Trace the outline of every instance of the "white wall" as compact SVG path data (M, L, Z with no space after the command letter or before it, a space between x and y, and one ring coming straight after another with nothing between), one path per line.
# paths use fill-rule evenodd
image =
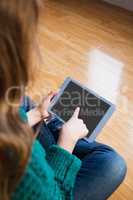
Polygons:
M133 0L103 0L105 1L115 5L117 5L121 7L125 8L129 10L132 10L133 12Z

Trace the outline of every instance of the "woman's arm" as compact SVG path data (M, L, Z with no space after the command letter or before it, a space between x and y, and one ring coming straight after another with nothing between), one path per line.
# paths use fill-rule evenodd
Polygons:
M44 200L52 200L50 199L58 200L62 200L66 199L67 196L71 197L68 199L72 200L72 192L74 185L75 180L77 173L80 168L81 164L81 161L73 155L61 148L57 146L52 146L49 150L48 154L45 153L44 149L43 149L38 141L35 141L33 147L32 155L30 160L25 171L25 173L20 182L16 190L12 196L11 200L21 200L19 199L27 200L31 199Z
M75 156L71 154L67 151L60 147L56 145L55 145L51 147L50 148L46 156L47 161L50 166L54 172L55 180L63 185L60 186L66 191L70 191L73 187L74 186L75 178L79 170L81 165L81 161Z
M41 120L45 120L49 118L50 116L50 114L48 112L48 108L52 99L56 94L57 96L57 92L51 92L45 97L44 97L42 101L39 105L34 108L30 110L26 113L27 117L28 125L29 123L30 127L32 127L39 123Z

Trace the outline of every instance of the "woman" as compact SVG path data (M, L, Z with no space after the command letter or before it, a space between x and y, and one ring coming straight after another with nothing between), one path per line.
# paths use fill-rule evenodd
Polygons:
M123 159L111 148L105 145L96 143L89 144L81 138L85 137L88 131L82 120L78 119L78 115L80 108L76 109L72 117L67 123L63 124L54 117L47 125L42 121L48 117L47 108L54 93L49 94L44 100L42 104L37 107L31 104L29 98L24 98L22 103L22 97L25 93L20 94L18 88L22 88L27 86L29 79L31 58L34 34L36 31L38 19L38 0L0 0L0 7L0 90L0 177L0 199L3 200L37 200L60 200L67 199L84 200L88 199L93 200L103 200L108 198L116 189L120 185L124 178L126 173L126 165ZM38 125L41 121L42 126L37 137ZM18 104L19 107L13 106Z

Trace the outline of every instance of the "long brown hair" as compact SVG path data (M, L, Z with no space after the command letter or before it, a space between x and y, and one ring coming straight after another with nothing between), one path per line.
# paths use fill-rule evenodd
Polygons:
M19 116L18 107L11 106L20 102L20 96L18 90L13 90L10 94L10 105L6 98L7 92L10 88L15 87L25 87L28 83L29 74L30 54L33 37L38 18L38 5L37 0L0 0L0 200L9 200L20 178L24 172L31 151L32 141L32 134L26 123L23 122Z

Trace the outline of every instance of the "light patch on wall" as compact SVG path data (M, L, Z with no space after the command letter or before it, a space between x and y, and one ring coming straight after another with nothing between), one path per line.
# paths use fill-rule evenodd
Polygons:
M104 97L107 98L113 102L116 103L118 94L119 93L122 79L122 74L124 63L121 62L107 54L98 49L93 49L88 55L89 62L88 67L88 87L92 89L97 92Z

